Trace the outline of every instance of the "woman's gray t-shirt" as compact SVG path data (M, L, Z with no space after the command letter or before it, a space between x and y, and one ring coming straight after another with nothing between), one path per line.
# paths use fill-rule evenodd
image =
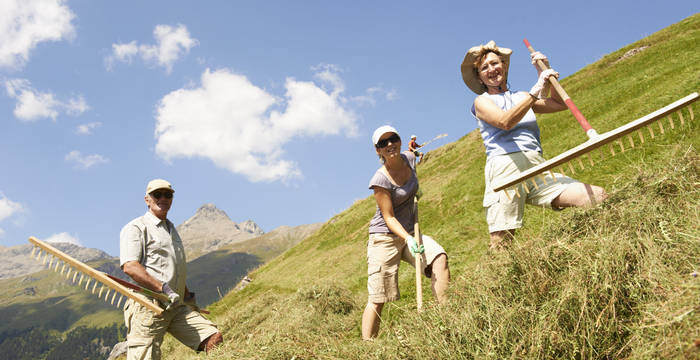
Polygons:
M414 197L418 190L419 185L415 170L415 156L411 151L406 151L401 154L402 157L412 169L412 174L408 181L402 186L398 186L391 181L381 168L376 171L369 184L369 188L380 187L386 189L390 192L395 217L408 233L412 233L414 225ZM369 233L391 233L384 219L378 206L369 226Z

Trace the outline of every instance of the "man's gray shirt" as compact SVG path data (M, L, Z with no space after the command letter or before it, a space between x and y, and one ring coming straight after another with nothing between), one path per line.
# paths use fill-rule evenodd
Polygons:
M162 282L167 282L172 289L184 298L186 283L186 260L184 248L181 239L174 226L169 220L161 220L149 211L146 214L131 221L123 227L120 233L120 267L129 261L136 261L142 264L149 275Z

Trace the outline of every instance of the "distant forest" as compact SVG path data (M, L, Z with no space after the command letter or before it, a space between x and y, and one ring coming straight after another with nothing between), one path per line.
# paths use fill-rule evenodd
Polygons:
M115 323L110 326L102 328L92 328L81 326L74 329L64 335L54 330L49 330L39 327L16 331L0 333L0 359L37 360L35 359L58 360L72 359L101 360L106 359L115 344L124 340L126 335L126 327L122 324Z

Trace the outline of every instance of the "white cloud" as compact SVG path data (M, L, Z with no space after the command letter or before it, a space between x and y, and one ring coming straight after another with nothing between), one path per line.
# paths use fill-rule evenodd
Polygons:
M70 235L70 234L66 232L61 232L63 233L57 233L50 236L44 240L45 242L52 243L70 243L75 245L82 246L77 236Z
M80 151L74 150L65 156L65 160L67 161L76 163L76 166L87 169L93 166L102 163L106 163L110 160L98 154L87 155L83 155Z
M0 192L0 222L9 217L19 212L25 211L22 205L7 198ZM0 238L4 235L5 231L4 229L0 228Z
M25 121L35 121L41 118L50 118L55 121L58 116L61 112L74 116L79 115L88 110L89 107L82 96L73 97L67 101L59 101L52 92L42 92L33 88L28 80L24 79L11 79L5 81L5 86L8 96L17 100L13 114L19 119Z
M28 61L30 51L40 43L47 41L58 41L71 38L74 34L74 28L71 22L75 16L65 4L65 0L1 0L0 5L0 66L17 68L22 66Z
M141 44L140 46L135 40L128 43L120 43L112 45L112 54L105 58L105 62L107 69L111 71L115 61L125 62L130 64L135 56L140 55L143 60L148 63L154 63L165 68L169 74L172 70L172 66L179 58L188 53L191 48L198 45L198 41L190 36L190 35L185 25L179 25L175 28L168 25L157 25L154 30L153 34L156 41L156 45Z
M6 197L0 192L0 221L1 221L13 215L14 214L23 210L23 206L19 203L11 200Z
M81 135L92 135L93 130L101 126L103 124L100 122L93 122L89 123L78 125L75 131L76 134Z
M163 97L156 108L156 154L165 159L201 157L209 159L218 166L234 173L244 175L252 182L284 180L288 178L301 177L301 172L294 162L283 158L284 153L283 146L295 137L338 135L355 136L357 132L356 115L342 105L348 101L342 95L344 84L333 67L323 65L315 75L321 86L331 86L328 92L312 82L297 81L293 78L287 78L285 84L286 92L283 98L279 98L254 85L243 75L233 73L226 69L211 71L207 68L201 77L201 86L194 88L185 88L174 91Z

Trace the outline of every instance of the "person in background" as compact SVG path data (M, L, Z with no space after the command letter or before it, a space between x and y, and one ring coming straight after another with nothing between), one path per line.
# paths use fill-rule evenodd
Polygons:
M417 138L416 135L411 135L411 141L409 142L408 147L409 151L413 152L416 157L418 157L418 161L422 161L423 156L425 154L417 150L423 146L423 145L418 144L416 141Z
M366 341L376 337L379 329L382 309L385 303L399 299L398 276L399 263L402 259L415 266L415 256L423 256L423 273L431 279L433 294L440 304L446 303L446 292L450 276L446 252L432 237L423 234L423 245L418 246L413 236L415 219L414 208L414 196L418 193L419 185L415 170L415 156L412 151L401 152L401 141L398 133L393 127L384 125L375 130L372 139L376 151L383 165L376 171L369 184L369 188L373 190L377 206L375 214L370 222L367 251L368 273L368 301L362 317L362 336Z
M527 191L519 190L520 196L507 197L504 191L496 193L492 190L492 183L508 178L543 162L540 132L534 113L548 113L561 111L567 108L564 102L555 91L550 97L547 79L551 76L558 77L558 73L551 69L539 71L535 85L528 91L512 91L507 84L511 49L496 46L494 40L486 44L473 47L468 51L461 66L462 77L468 88L478 95L471 108L471 114L476 118L486 151L484 206L490 234L490 249L499 250L509 245L517 228L521 228L525 203L557 210L574 206L589 206L602 202L607 196L602 187L586 184L560 174L554 174L556 181L548 174L545 182L536 177L537 185L529 181L521 186L527 186ZM530 55L532 63L542 59L549 67L547 58L538 51Z
M170 304L158 304L166 309L162 314L158 315L129 298L124 309L125 324L127 328L127 359L161 359L160 346L167 331L181 342L196 351L210 350L223 341L222 335L214 324L199 313L197 309L194 294L186 288L186 264L185 251L179 235L173 223L166 218L173 201L174 190L169 182L160 178L148 182L144 199L148 209L145 214L131 221L122 228L120 235L120 265L123 271L140 285L151 290L166 294L170 300ZM149 299L157 304L157 300Z

